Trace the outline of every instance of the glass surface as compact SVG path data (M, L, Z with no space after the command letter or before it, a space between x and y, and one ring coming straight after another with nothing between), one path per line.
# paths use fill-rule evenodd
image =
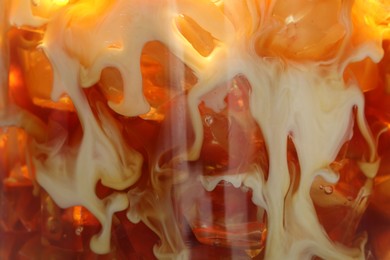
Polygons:
M384 0L300 0L296 1L266 0L120 0L112 1L90 0L0 0L0 259L387 259L390 255L390 82L390 3Z

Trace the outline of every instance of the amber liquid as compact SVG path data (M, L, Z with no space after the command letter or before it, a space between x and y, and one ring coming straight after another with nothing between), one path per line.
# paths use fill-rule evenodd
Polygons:
M4 180L11 175L8 168L2 169L3 181L2 200L4 221L12 222L2 226L2 237L13 237L15 232L24 239L17 242L2 243L1 249L5 259L44 258L53 257L61 259L77 258L82 259L93 257L108 259L114 258L121 259L154 258L152 247L158 242L156 235L143 224L132 224L125 216L124 212L118 213L113 220L111 254L101 256L94 254L89 248L89 241L93 235L99 232L100 224L86 208L79 206L63 209L59 208L51 198L34 180L35 170L32 164L27 170L29 175L27 184L16 181L12 187L8 187ZM177 207L177 218L183 220L182 235L192 249L191 254L195 258L204 253L221 256L257 254L263 249L266 233L264 212L259 213L257 208L251 201L251 190L233 187L230 183L220 182L213 191L206 192L202 186L192 186L191 193L199 195L191 200L189 194L183 194L186 198L184 202L174 195L173 200ZM177 108L185 105L185 89L197 82L189 70L183 74L184 78L174 78L160 63L170 61L170 66L183 66L170 54L166 57L166 48L158 43L152 43L145 47L142 66L144 76L148 78L144 92L152 107L151 112L138 118L125 118L115 115L117 121L124 125L124 134L129 145L139 151L146 159L145 171L151 168L153 153L166 149L170 155L161 158L167 158L158 163L162 166L172 164L171 158L176 153L166 148L181 145L176 139L162 139L171 128L190 129L188 122L179 121L181 111ZM203 106L202 115L206 136L199 161L189 163L194 176L218 176L224 174L232 175L247 171L252 163L265 164L261 166L267 168L265 149L260 133L249 113L248 103L249 85L243 78L237 78L220 88L229 87L233 90L225 100L230 105L219 114ZM41 37L39 33L13 29L10 34L10 41L12 46L9 94L12 102L31 113L48 124L48 139L55 137L58 125L68 130L70 144L80 142L81 127L73 107L65 97L58 102L51 101L50 94L52 81L50 65L42 52L36 49ZM116 86L119 91L121 82L116 71L109 69L104 71L100 83L85 91L92 108L98 101L115 100L118 92L106 89L107 85ZM5 149L1 159L7 164L13 148L8 139L17 139L21 134L27 135L22 128L15 128L12 133L3 133ZM113 191L100 184L95 188L99 197L103 198ZM22 153L32 153L27 138L22 145ZM22 223L27 226L32 221L35 226L15 231L8 225L19 227ZM137 184L141 187L149 181L146 173ZM179 85L175 88L167 89L165 85L174 85L184 81L185 85ZM189 183L177 184L173 189L178 191ZM256 155L261 149L263 154L260 162ZM17 212L10 211L13 206L17 207ZM188 132L185 138L191 138L192 134ZM26 215L34 219L26 221ZM25 208L24 204L29 204L29 208ZM9 199L17 202L8 203ZM195 206L188 210L188 205ZM12 160L18 162L20 157Z
M160 43L153 43L145 47L142 63L142 69L145 80L144 93L152 107L151 112L138 118L125 118L112 113L116 121L123 125L126 142L145 157L142 177L135 185L143 188L150 184L149 170L153 168L153 156L162 150L166 155L157 163L162 167L171 167L179 171L185 167L190 170L193 178L202 178L241 174L248 171L254 164L267 173L268 165L266 148L260 131L249 112L248 97L251 89L245 78L239 77L225 84L231 90L225 101L228 105L218 113L201 104L200 108L205 135L199 160L184 166L172 160L179 152L187 148L180 140L191 142L193 137L189 122L179 116L186 113L185 92L197 81L187 67L179 79L169 73L168 59L177 66L182 65ZM34 180L34 168L28 158L31 154L28 138L21 128L3 128L0 146L1 178L0 259L115 259L154 259L153 247L159 240L156 234L143 223L134 224L128 221L124 212L116 213L113 221L111 253L100 257L89 250L89 239L100 230L100 224L88 210L80 206L64 209L59 208L50 197ZM192 259L201 259L204 255L226 259L237 257L260 259L265 246L267 218L263 210L252 203L252 191L243 187L234 187L230 182L220 181L212 191L206 191L202 185L192 185L191 179L172 186L172 198L182 235L188 246ZM385 43L386 56L369 79L378 83L377 87L365 93L367 118L374 133L383 132L379 137L379 154L382 160L370 205L363 218L345 218L353 213L346 207L323 208L316 205L317 214L327 233L334 241L354 245L357 234L366 231L369 236L367 255L381 260L390 253L390 248L384 244L390 239L390 191L385 187L390 187L390 131L388 127L390 120L390 61L389 44ZM54 122L69 130L69 142L79 143L81 127L71 102L65 98L59 102L49 100L50 86L50 67L45 58L35 47L40 38L39 34L15 30L10 33L11 51L11 64L9 93L11 101L49 124L48 136L55 136L55 129L50 129ZM322 187L323 192L331 194L337 192L353 200L363 184L356 161L367 155L367 148L358 132L354 130L354 137L341 151L333 166L341 173L339 184L329 187ZM115 71L108 69L103 73L100 83L85 91L92 108L97 100L114 101L120 97L120 82ZM299 164L293 147L288 147L290 167L299 170ZM102 199L113 191L99 184L95 190ZM175 133L174 137L167 135L173 129L187 129ZM21 46L20 41L30 40L30 46ZM36 78L44 78L37 87ZM350 69L361 69L362 63ZM107 84L114 87L115 91L106 88ZM15 154L15 141L19 148ZM169 90L166 85L175 86ZM34 60L40 64L30 64Z

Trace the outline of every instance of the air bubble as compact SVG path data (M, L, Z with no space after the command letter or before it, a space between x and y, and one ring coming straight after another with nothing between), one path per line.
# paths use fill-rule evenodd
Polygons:
M78 226L75 230L75 234L78 236L80 236L83 231L83 226Z
M331 186L326 186L324 187L323 187L325 194L329 195L333 193L333 187Z
M210 115L206 115L204 119L205 124L208 126L211 126L209 125L213 124L213 117Z
M217 238L215 240L214 238L213 245L216 246L220 246L221 244L221 240Z
M328 195L333 193L333 187L331 186L326 186L321 184L319 187L319 189L324 191L324 193Z

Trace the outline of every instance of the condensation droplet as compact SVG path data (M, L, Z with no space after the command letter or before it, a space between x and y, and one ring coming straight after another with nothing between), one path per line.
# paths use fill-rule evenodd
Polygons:
M213 117L210 115L206 115L204 119L205 122L207 126L210 126L213 122Z

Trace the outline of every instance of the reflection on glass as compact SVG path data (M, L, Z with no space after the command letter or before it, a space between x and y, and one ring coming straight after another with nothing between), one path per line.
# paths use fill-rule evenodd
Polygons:
M275 1L262 0L224 1L199 0L153 1L127 0L107 1L85 0L55 1L1 0L0 6L0 66L0 205L0 259L156 259L356 259L385 259L390 252L387 242L390 238L390 132L389 128L390 116L390 4L381 0Z

